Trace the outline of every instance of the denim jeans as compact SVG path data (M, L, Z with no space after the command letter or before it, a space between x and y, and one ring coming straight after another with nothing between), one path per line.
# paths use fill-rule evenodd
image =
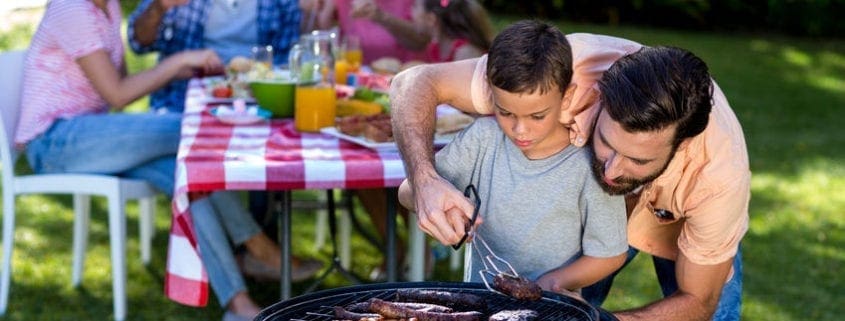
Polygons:
M262 231L242 205L239 198L238 192L215 192L208 197L193 201L190 207L193 222L196 230L201 259L206 268L210 283L221 306L225 307L235 294L241 291L246 291L245 283L234 256L231 242L235 245L240 245Z
M172 196L174 185L175 157L177 153L180 136L181 114L171 114L157 115L149 113L125 114L119 113L82 115L58 120L42 134L27 144L26 154L30 165L36 173L83 173L116 175L147 180L162 192Z
M31 166L36 173L83 173L116 175L146 180L166 195L172 197L175 183L175 159L178 149L182 115L175 113L156 114L152 113L123 114L122 113L81 115L73 118L57 120L47 131L27 144L27 157ZM225 306L234 294L245 289L243 280L233 256L233 251L228 240L238 245L261 231L244 208L234 192L214 192L209 197L194 201L191 205L192 218L197 231L201 255L209 276L209 281L222 305Z
M734 273L730 280L724 285L717 308L711 320L718 321L727 321L740 320L740 315L742 288L742 263L741 246L738 250L733 262ZM621 268L608 277L588 287L582 289L582 296L590 303L596 306L600 306L606 298L612 285L614 277L637 255L639 251L633 247L629 247L627 260ZM676 292L678 289L677 281L675 275L675 262L671 260L655 257L653 257L653 261L658 280L664 297L666 297Z

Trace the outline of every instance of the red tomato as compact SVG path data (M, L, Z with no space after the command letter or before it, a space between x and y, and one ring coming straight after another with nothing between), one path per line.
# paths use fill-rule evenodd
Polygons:
M226 85L222 85L220 86L214 87L212 91L212 96L218 98L230 98L233 93L232 88Z

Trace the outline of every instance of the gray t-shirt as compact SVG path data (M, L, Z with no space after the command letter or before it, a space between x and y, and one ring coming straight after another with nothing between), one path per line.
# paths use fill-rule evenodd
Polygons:
M555 155L539 160L529 160L501 131L493 116L478 119L435 155L437 172L462 191L470 182L476 186L481 202L479 214L485 222L475 231L485 239L495 253L510 262L520 275L535 280L548 271L566 265L581 256L608 257L627 251L625 205L623 196L610 196L601 189L591 174L589 150L571 145ZM467 245L464 281L480 282L479 270L484 268L471 244Z

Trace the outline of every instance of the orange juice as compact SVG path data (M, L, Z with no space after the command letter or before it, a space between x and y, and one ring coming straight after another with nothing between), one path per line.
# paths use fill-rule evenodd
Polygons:
M349 70L350 65L346 60L342 59L335 60L335 66L334 70L335 74L335 84L347 84L347 77Z
M350 70L355 71L361 66L363 58L362 49L351 49L344 52L344 56L350 65Z
M334 88L330 86L297 86L295 90L294 115L296 129L303 132L318 132L321 128L326 127L334 126L336 113L336 94Z

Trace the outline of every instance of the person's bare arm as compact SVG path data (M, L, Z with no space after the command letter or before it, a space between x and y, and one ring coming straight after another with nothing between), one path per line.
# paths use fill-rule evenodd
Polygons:
M573 291L593 284L610 275L621 267L624 263L627 256L626 251L616 256L604 258L589 256L582 256L567 266L550 271L540 277L537 281L538 285L545 290L560 293L566 290Z
M414 51L420 51L424 49L431 40L431 36L428 30L421 30L414 22L397 17L380 9L374 0L353 0L353 8L351 12L352 17L369 19L384 27L396 40L401 46Z
M190 0L154 0L147 8L144 12L139 15L134 24L134 35L132 35L138 43L144 46L148 46L155 42L158 31L158 27L161 22L164 15L169 9L175 6L187 4Z
M450 183L438 175L434 167L432 142L435 125L435 111L438 104L445 103L467 112L474 112L469 88L477 59L457 62L438 64L422 65L411 68L395 76L392 80L390 94L392 121L394 135L404 161L407 175L412 191L420 228L444 244L455 244L464 234L464 226L471 216L473 207L467 199Z
M733 256L725 262L714 265L701 265L690 262L683 254L680 254L676 263L676 273L679 289L675 294L641 308L617 312L613 314L621 321L636 320L709 320L716 309L722 289L729 274L733 263Z
M316 11L316 29L329 29L334 26L337 22L336 15L336 7L335 0L310 0L316 4L310 9Z
M148 70L128 76L123 76L116 66L111 61L108 54L103 50L98 50L77 59L79 65L96 90L112 108L121 109L130 103L147 94L159 88L174 78L181 78L190 77L195 69L202 69L208 73L222 70L222 63L217 55L211 50L187 51L173 55L162 61L154 67Z

